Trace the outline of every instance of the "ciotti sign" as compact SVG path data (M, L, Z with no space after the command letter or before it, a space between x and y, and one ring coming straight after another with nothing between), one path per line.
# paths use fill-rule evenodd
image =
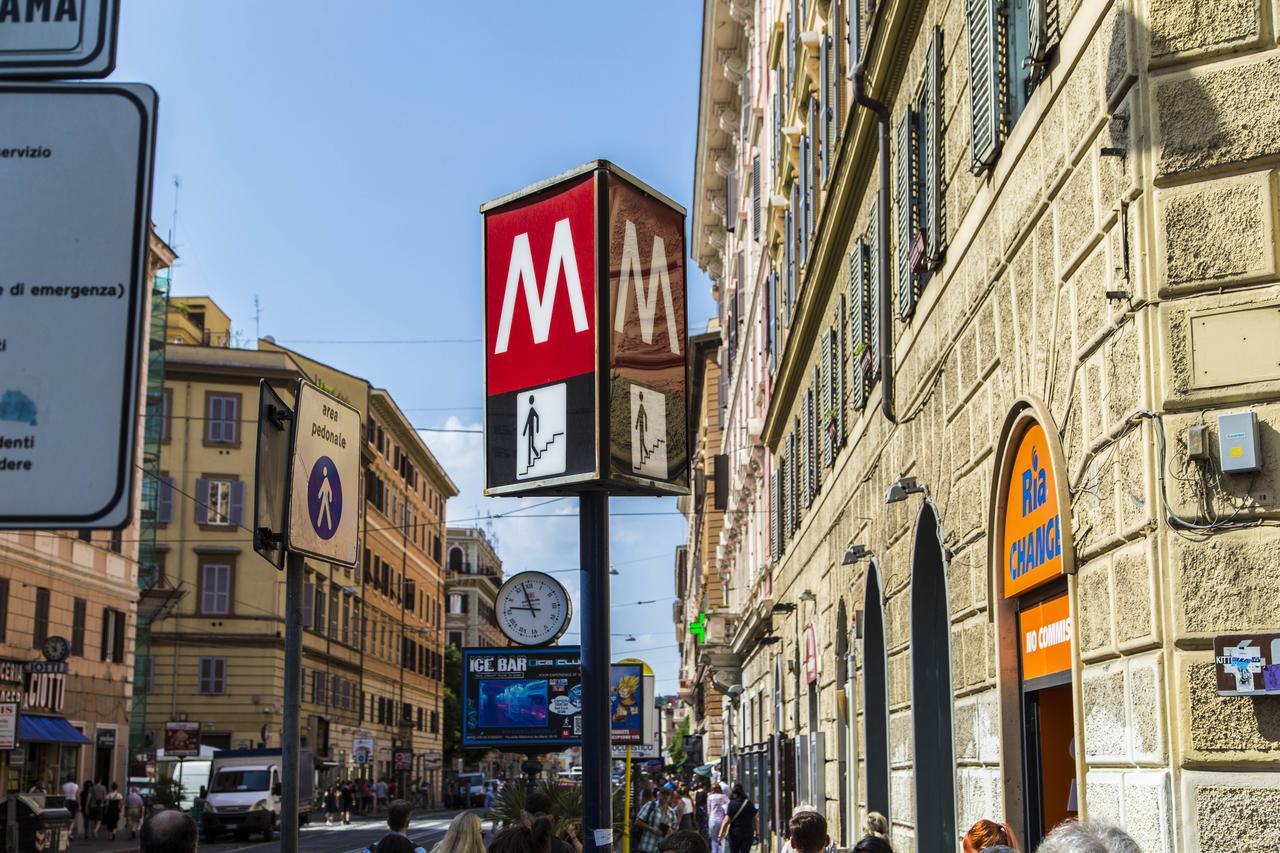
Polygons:
M687 322L683 208L606 161L596 161L483 206L484 244L486 494L574 493L595 488L619 494L684 494L688 486L686 346Z

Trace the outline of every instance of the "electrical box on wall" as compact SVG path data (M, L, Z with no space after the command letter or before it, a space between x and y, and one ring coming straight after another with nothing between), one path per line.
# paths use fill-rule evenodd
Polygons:
M1218 420L1218 433L1220 466L1223 473L1230 474L1251 473L1262 469L1256 412L1250 411L1219 415Z

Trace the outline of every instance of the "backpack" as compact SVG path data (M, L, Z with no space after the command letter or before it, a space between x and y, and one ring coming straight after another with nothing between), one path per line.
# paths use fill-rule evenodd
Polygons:
M381 840L377 841L363 849L362 853L378 853L381 844ZM415 844L414 849L415 853L427 853L424 847Z

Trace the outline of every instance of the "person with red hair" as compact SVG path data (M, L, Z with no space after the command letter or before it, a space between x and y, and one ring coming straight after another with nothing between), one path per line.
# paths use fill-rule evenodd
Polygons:
M985 819L980 819L970 828L963 838L962 847L964 853L979 853L990 848L999 847L1005 847L1015 850L1019 849L1013 831L1008 825Z

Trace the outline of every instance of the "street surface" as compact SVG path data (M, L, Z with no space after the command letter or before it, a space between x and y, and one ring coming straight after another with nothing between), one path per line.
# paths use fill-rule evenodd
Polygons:
M318 821L304 826L301 831L299 848L302 853L357 853L386 834L388 830L384 816L353 819L351 825L326 827L321 816ZM443 836L456 812L437 812L415 814L407 834L416 843L429 851ZM239 842L225 835L216 843L199 843L199 852L204 853L276 853L280 848L279 840L268 843L257 840ZM128 841L128 832L118 833L115 842L103 840L88 843L77 838L70 847L71 853L133 853L138 850L138 841ZM485 827L487 841L490 827L486 820Z

